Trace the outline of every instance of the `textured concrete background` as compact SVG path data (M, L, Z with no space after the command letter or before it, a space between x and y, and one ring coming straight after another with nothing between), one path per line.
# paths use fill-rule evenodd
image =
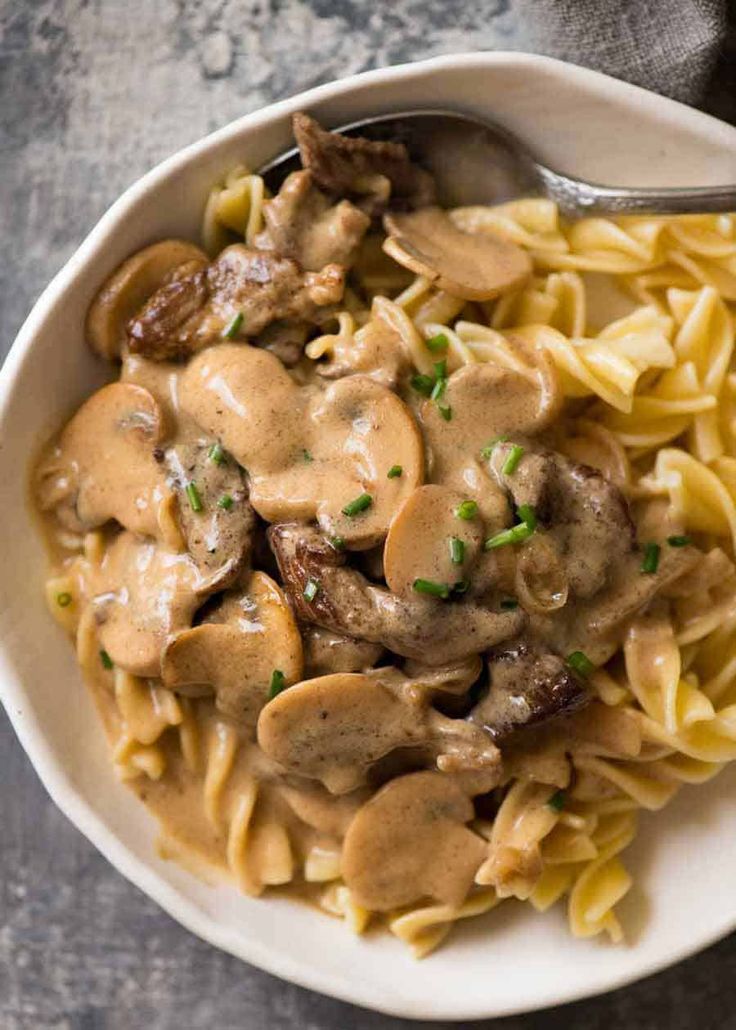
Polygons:
M0 268L0 356L4 353L36 296L119 192L162 157L239 114L321 82L373 66L457 50L519 47L527 0L394 0L390 3L345 0L0 0L0 236L4 244ZM206 946L179 927L121 878L51 805L0 712L0 1030L138 1030L200 1030L316 1028L371 1030L415 1025L367 1013L280 982ZM625 1027L629 1030L733 1030L736 1026L736 937L663 974L603 998L493 1024L500 1030L589 1030ZM705 109L736 122L736 30L701 100Z

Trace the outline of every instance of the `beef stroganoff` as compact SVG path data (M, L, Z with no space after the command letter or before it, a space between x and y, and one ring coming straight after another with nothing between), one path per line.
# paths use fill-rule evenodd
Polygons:
M160 852L207 877L226 875L251 896L278 887L315 903L359 932L381 923L422 956L441 942L453 924L515 896L542 912L564 897L575 936L624 936L615 907L632 885L620 855L635 835L638 811L661 809L683 785L705 782L736 756L736 374L733 363L736 221L731 215L561 220L553 203L539 198L447 211L436 205L432 180L400 146L329 134L305 114L293 122L303 165L269 198L259 177L237 168L209 195L201 247L182 240L157 241L127 259L101 287L89 310L85 332L90 346L119 369L119 378L90 396L43 453L32 480L54 567L45 587L50 610L71 637L112 747L114 767L160 821Z

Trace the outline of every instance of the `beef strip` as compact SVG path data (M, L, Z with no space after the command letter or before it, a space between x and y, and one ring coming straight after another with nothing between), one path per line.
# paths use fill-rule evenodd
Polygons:
M293 119L293 130L304 168L310 171L316 184L329 193L342 197L352 197L363 210L372 215L382 212L388 205L415 208L423 207L435 202L435 191L433 179L427 172L412 163L407 150L403 144L385 141L375 141L333 133L323 129L315 119L304 113L296 113Z

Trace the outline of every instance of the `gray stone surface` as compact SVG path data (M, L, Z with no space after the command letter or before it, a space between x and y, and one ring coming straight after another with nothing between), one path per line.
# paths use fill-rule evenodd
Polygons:
M318 83L368 67L457 50L518 46L527 0L375 0L117 0L0 0L0 235L4 243L0 269L0 354L4 353L36 296L119 192L159 159L239 114ZM174 923L116 873L51 805L4 718L0 718L0 1030L128 1030L140 1027L185 1030L356 1028L362 1030L415 1025L377 1016L282 983L203 944ZM728 1030L736 1027L736 939L732 938L663 974L608 996L545 1013L498 1021L499 1030L623 1028L630 1030ZM736 122L736 35L733 31L702 103L707 109Z

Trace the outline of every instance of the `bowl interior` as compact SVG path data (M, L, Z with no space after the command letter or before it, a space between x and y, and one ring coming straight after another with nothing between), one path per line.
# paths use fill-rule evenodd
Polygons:
M118 201L43 295L22 330L4 370L0 394L0 479L3 499L4 573L0 580L0 691L20 738L53 798L114 864L184 924L212 942L279 975L324 992L398 1015L450 1019L499 1015L569 1000L632 980L709 942L736 924L736 886L728 858L736 831L736 807L729 802L736 780L732 771L702 788L686 789L665 812L643 818L642 833L625 858L638 883L623 910L635 946L618 948L570 939L561 909L539 917L528 907L510 903L456 931L450 945L423 963L415 963L399 942L387 936L356 939L338 922L285 900L253 901L226 887L209 887L155 855L153 820L114 776L101 731L66 639L48 616L43 599L44 557L27 505L27 463L42 441L109 372L89 354L81 334L86 306L102 279L131 251L169 234L196 239L207 188L237 162L255 167L289 143L289 114L305 106L332 124L380 111L419 106L455 107L491 117L508 126L560 170L622 185L709 185L732 179L736 131L682 106L590 72L546 59L499 54L448 58L376 72L323 87L236 122L156 168Z

